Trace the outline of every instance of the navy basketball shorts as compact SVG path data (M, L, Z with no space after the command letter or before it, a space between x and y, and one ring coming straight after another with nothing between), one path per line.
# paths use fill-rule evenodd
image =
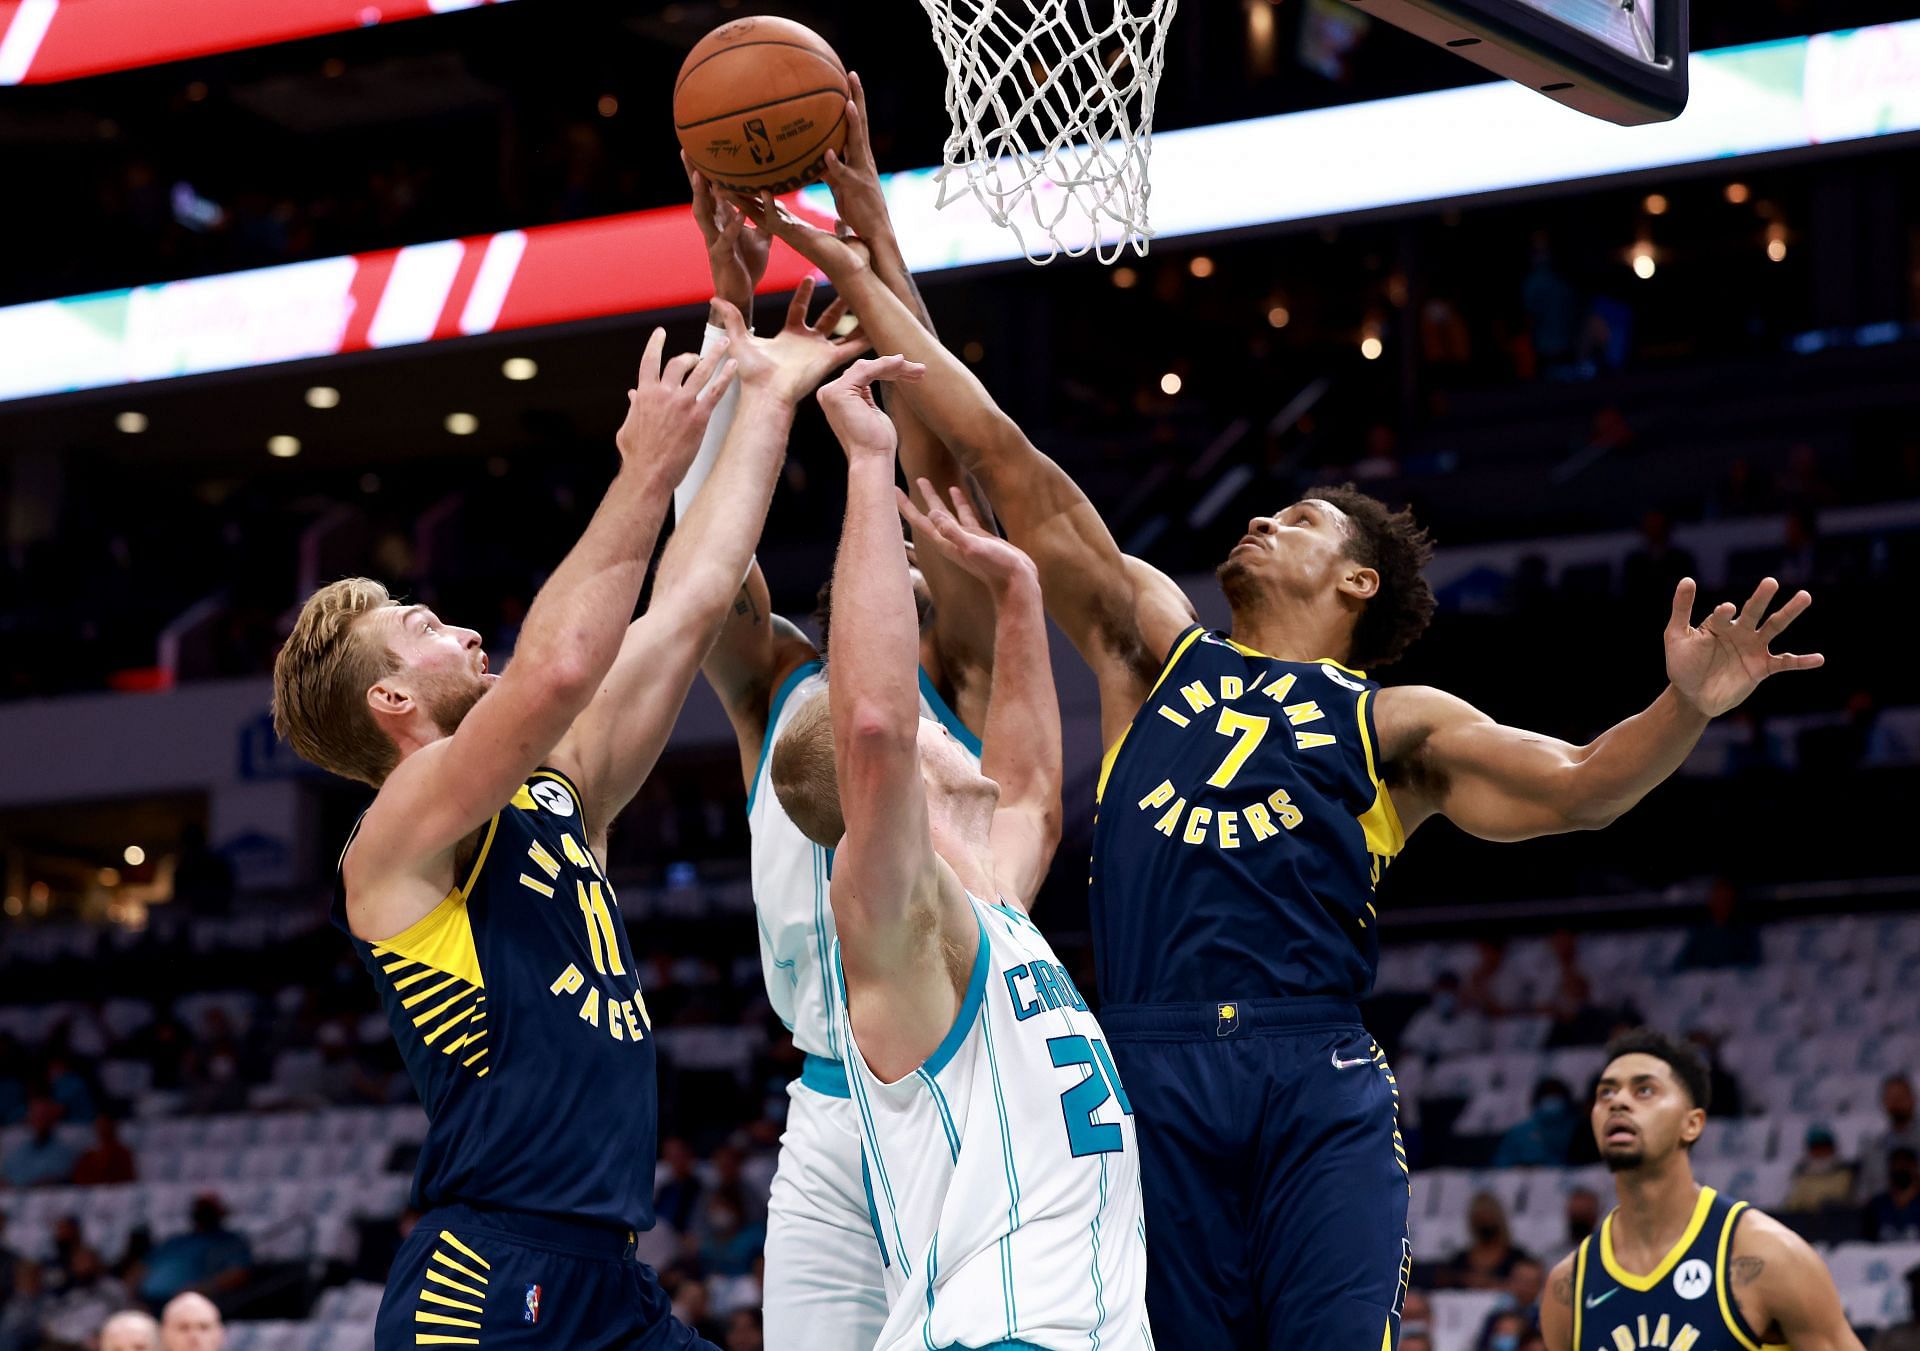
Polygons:
M375 1351L414 1351L419 1347L497 1349L545 1348L561 1351L719 1351L671 1316L669 1301L651 1268L631 1257L631 1235L596 1225L509 1212L481 1211L458 1205L434 1209L423 1216L398 1252L376 1323Z
M1390 1068L1349 1001L1307 998L1199 1004L1105 1006L1098 1014L1132 1104L1141 1157L1148 1251L1147 1303L1156 1338L1163 1346L1304 1351L1393 1351L1411 1267L1408 1227L1410 1177L1398 1128L1398 1091Z

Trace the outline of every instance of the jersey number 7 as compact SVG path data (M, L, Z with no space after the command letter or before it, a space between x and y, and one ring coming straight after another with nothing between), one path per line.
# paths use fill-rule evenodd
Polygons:
M1132 1116L1131 1105L1109 1053L1103 1042L1079 1034L1050 1038L1047 1045L1054 1067L1086 1066L1091 1073L1060 1095L1071 1154L1076 1157L1124 1151L1124 1133L1118 1124L1095 1122L1094 1115L1111 1097L1116 1098L1124 1115Z

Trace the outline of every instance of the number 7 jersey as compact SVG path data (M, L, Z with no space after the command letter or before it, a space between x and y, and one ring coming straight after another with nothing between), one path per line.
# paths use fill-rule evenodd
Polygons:
M1155 686L1126 732L1107 752L1099 780L1091 871L1090 908L1100 989L1107 1004L1164 1004L1300 996L1364 997L1372 987L1380 955L1374 889L1405 838L1379 769L1372 705L1380 686L1334 661L1294 662L1275 659L1196 625L1178 639Z
M869 1070L852 1033L837 943L834 952L834 1009L861 1131L870 1214L886 1268L889 1313L875 1351L1013 1345L1059 1351L1142 1351L1153 1346L1145 1304L1146 1253L1138 1152L1131 1107L1096 1019L1032 921L1016 910L970 898L980 927L979 947L953 1028L923 1066L889 1085Z

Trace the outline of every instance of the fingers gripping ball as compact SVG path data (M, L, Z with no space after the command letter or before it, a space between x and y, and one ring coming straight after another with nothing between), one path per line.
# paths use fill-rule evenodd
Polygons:
M846 115L849 88L845 66L824 39L801 24L775 17L758 16L727 23L702 39L687 56L674 87L674 114L677 135L692 164L721 189L746 195L765 190L783 194L820 178L828 150L843 154L848 130Z

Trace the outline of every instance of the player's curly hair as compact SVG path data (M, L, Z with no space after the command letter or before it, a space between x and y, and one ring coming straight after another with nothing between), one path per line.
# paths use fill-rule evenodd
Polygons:
M1621 1033L1608 1042L1604 1053L1608 1062L1629 1054L1645 1054L1661 1060L1669 1065L1677 1081L1683 1086L1694 1106L1704 1111L1711 1106L1711 1074L1705 1058L1695 1046L1649 1027L1640 1026Z
M1423 571L1434 553L1430 536L1406 508L1396 512L1350 483L1317 487L1300 495L1304 499L1324 500L1343 512L1349 521L1347 556L1379 573L1379 590L1364 608L1355 628L1348 660L1351 665L1369 670L1388 665L1399 659L1428 626L1435 611L1435 598Z

